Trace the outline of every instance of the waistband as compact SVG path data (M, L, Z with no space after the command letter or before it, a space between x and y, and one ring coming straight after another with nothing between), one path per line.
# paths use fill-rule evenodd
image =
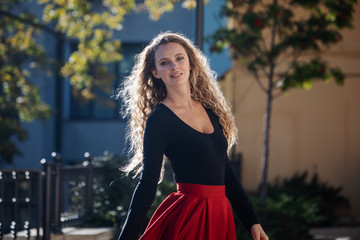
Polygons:
M204 185L200 184L184 183L177 183L177 192L185 194L201 196L206 197L225 197L225 185Z

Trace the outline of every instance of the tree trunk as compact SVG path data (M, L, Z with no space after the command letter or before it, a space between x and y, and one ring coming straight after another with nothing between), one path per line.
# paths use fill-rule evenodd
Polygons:
M260 190L260 199L263 204L266 200L267 194L267 179L269 160L268 161L269 155L269 151L270 129L270 125L272 105L273 95L272 93L273 89L273 80L275 68L275 63L274 56L270 53L269 59L270 65L270 69L268 77L268 87L266 92L267 96L266 111L264 121L264 140L263 144L262 167L262 174ZM271 44L270 46L273 50L275 46L275 37L277 30L277 21L274 17L274 24L272 28L271 35ZM277 7L277 0L273 0L273 5Z
M269 88L267 92L267 98L266 111L264 121L264 132L263 145L262 166L262 172L261 181L260 198L262 203L264 203L266 199L267 195L267 178L268 166L269 148L270 128L272 97L272 80L273 79L269 80Z

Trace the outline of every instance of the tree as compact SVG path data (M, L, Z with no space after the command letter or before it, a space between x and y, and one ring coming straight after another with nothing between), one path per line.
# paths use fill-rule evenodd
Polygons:
M156 1L152 0L146 0L141 4L136 4L136 0L106 0L98 1L76 0L2 0L0 7L0 152L1 161L11 162L14 156L20 153L14 141L14 137L23 142L28 137L20 122L38 119L45 120L52 114L50 106L41 100L39 90L31 80L31 70L39 69L60 77L68 77L77 95L85 99L93 99L95 88L107 88L112 80L108 73L106 64L121 60L120 48L122 43L113 37L113 32L121 30L124 16L136 8L148 11L151 19L158 20L164 12L171 11L178 0L173 1L169 0ZM77 48L65 63L62 57L49 61L43 43L38 40L40 35L45 32L53 35L61 42L68 38L78 42ZM183 6L190 9L196 5L194 0L182 0ZM39 12L31 12L34 6L41 10L39 17Z
M342 38L341 30L347 28L353 28L353 16L356 0L267 0L228 0L222 10L221 14L234 20L234 28L220 28L212 37L213 42L211 50L216 52L228 47L232 50L232 55L235 60L241 59L246 67L251 73L259 86L265 93L267 97L264 131L262 162L261 198L263 202L266 197L266 187L268 166L270 125L272 101L277 97L292 88L310 89L315 80L327 81L334 79L337 84L342 85L344 81L344 75L340 69L332 67L322 58L320 54L339 42Z

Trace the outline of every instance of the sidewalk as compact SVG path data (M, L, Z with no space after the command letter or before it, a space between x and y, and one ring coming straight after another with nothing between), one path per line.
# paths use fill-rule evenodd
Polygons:
M113 238L113 229L111 228L80 228L70 227L68 228L63 228L62 230L63 234L51 234L51 240L112 240ZM25 240L27 239L25 231L22 231L17 234L17 240ZM36 233L35 230L32 229L30 233L30 240L34 240L37 238L35 237ZM13 239L10 234L6 234L3 239L5 240L9 240Z
M358 227L341 227L333 228L314 228L310 230L310 234L313 236L315 240L360 240L360 226L356 226Z

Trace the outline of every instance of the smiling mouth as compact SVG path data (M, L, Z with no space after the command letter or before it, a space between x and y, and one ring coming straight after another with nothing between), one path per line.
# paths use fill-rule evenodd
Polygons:
M182 74L183 73L179 73L171 75L172 78L176 78L181 76Z

